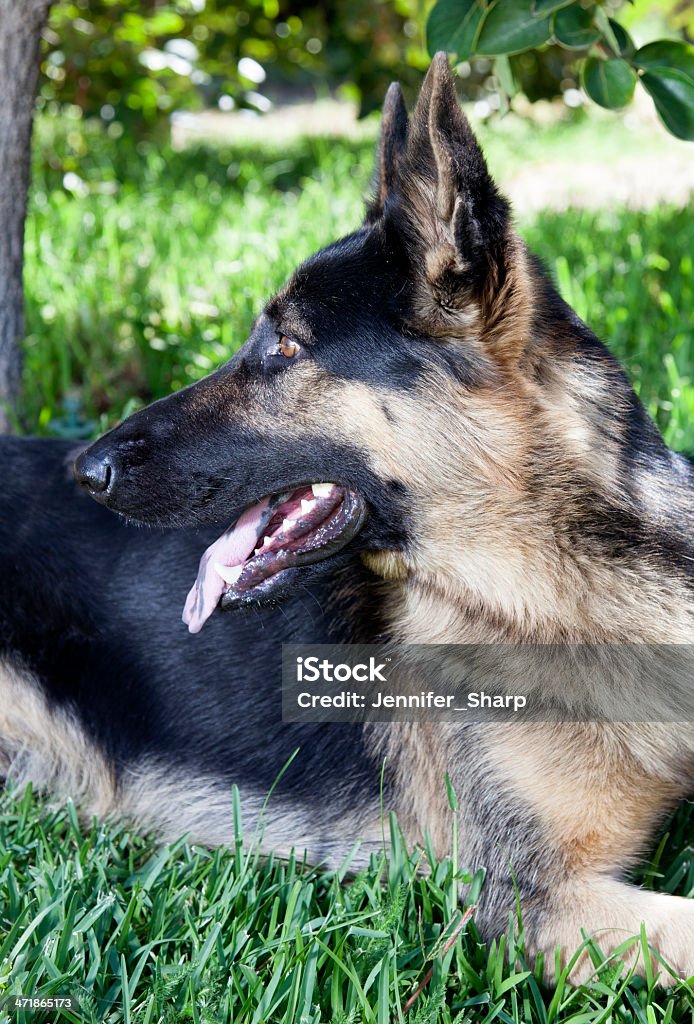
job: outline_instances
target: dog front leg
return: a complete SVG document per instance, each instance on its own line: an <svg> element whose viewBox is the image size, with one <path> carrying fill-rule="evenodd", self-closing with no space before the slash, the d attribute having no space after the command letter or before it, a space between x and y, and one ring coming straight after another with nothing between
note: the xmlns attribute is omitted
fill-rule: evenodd
<svg viewBox="0 0 694 1024"><path fill-rule="evenodd" d="M686 727L588 723L439 726L428 724L371 728L373 749L389 761L393 803L408 840L421 842L428 832L439 855L450 854L452 816L443 781L448 772L457 796L460 866L485 870L485 881L475 914L476 926L488 942L505 932L520 900L526 952L531 959L543 951L548 984L572 959L588 934L607 957L640 931L643 921L649 946L672 968L670 975L654 956L652 965L664 984L694 974L694 901L644 890L624 882L621 877L642 857L658 824L690 787ZM569 977L576 984L595 972L586 950L577 958ZM624 954L625 962L643 974L646 968L637 941Z"/></svg>
<svg viewBox="0 0 694 1024"><path fill-rule="evenodd" d="M651 968L660 972L663 985L694 974L694 900L645 891L621 881L621 876L642 856L658 823L689 787L681 781L682 758L677 771L672 755L682 737L666 726L575 724L502 726L487 730L479 739L485 753L482 760L491 785L505 795L498 803L507 819L496 836L488 829L486 843L505 849L520 892L527 952L532 956L544 951L547 981L555 977L557 947L560 970L568 964L588 933L606 956L645 927L649 946L669 965L672 977L654 956ZM587 950L577 959L570 976L574 984L586 980L595 970ZM623 956L641 974L646 970L640 943L633 943ZM501 923L501 903L492 890L487 897L498 928ZM498 878L504 871L499 853L491 856ZM497 884L493 875L488 877L484 890Z"/></svg>

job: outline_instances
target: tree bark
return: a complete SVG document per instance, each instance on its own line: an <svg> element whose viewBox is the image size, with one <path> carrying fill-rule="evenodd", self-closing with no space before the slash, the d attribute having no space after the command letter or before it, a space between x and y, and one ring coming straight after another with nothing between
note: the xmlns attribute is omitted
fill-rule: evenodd
<svg viewBox="0 0 694 1024"><path fill-rule="evenodd" d="M23 242L30 172L32 119L40 69L40 48L41 32L46 20L51 0L0 0L0 432L7 431L11 423L11 411L15 409L21 386L22 368L21 342L24 331L23 290Z"/></svg>

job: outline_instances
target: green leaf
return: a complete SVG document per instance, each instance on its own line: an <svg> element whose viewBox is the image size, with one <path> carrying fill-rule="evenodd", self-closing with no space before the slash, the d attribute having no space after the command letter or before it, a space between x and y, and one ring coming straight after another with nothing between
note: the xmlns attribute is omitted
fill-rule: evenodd
<svg viewBox="0 0 694 1024"><path fill-rule="evenodd" d="M652 97L658 113L666 128L678 138L689 141L694 141L694 80L682 70L669 67L654 67L642 75L641 82Z"/></svg>
<svg viewBox="0 0 694 1024"><path fill-rule="evenodd" d="M427 47L431 56L439 50L455 54L459 60L465 60L473 54L479 29L486 10L485 0L439 0L430 13L426 27Z"/></svg>
<svg viewBox="0 0 694 1024"><path fill-rule="evenodd" d="M551 13L563 7L571 6L576 0L534 0L531 6L532 13L536 16Z"/></svg>
<svg viewBox="0 0 694 1024"><path fill-rule="evenodd" d="M628 32L624 29L622 25L612 19L608 19L608 23L611 29L614 39L618 45L618 49L613 51L616 56L624 56L629 57L633 56L636 48Z"/></svg>
<svg viewBox="0 0 694 1024"><path fill-rule="evenodd" d="M554 25L554 34L558 42L565 47L571 49L580 49L587 48L600 39L601 34L594 24L594 8L583 8L579 6L573 6L559 10L555 16Z"/></svg>
<svg viewBox="0 0 694 1024"><path fill-rule="evenodd" d="M669 67L679 70L694 80L694 47L682 41L668 40L660 40L648 44L640 48L632 59L639 68L650 69L657 67Z"/></svg>
<svg viewBox="0 0 694 1024"><path fill-rule="evenodd" d="M595 21L611 50L617 55L620 51L620 47L619 40L615 34L613 26L615 22L609 18L604 7L600 6L595 8Z"/></svg>
<svg viewBox="0 0 694 1024"><path fill-rule="evenodd" d="M599 105L609 109L618 109L624 107L632 98L636 81L636 75L628 63L620 58L612 58L607 60L591 57L586 60L583 70L583 87L592 100Z"/></svg>
<svg viewBox="0 0 694 1024"><path fill-rule="evenodd" d="M541 46L549 40L551 35L551 16L547 15L538 18L533 12L534 0L497 0L484 20L475 53L485 56L511 55Z"/></svg>
<svg viewBox="0 0 694 1024"><path fill-rule="evenodd" d="M494 65L494 72L499 82L500 89L503 95L508 98L512 97L518 92L518 87L509 58L503 55L496 58Z"/></svg>

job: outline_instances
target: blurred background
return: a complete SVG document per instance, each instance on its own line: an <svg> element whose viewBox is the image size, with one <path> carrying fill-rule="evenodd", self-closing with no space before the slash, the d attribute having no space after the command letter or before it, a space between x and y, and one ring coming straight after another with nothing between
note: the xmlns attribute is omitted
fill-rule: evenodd
<svg viewBox="0 0 694 1024"><path fill-rule="evenodd" d="M159 128L164 135L172 114L209 109L266 112L273 104L315 100L331 96L352 100L361 116L378 109L388 84L396 77L412 99L428 63L425 22L435 0L327 0L318 3L290 0L66 0L53 8L50 25L45 32L45 78L39 108L52 109L73 104L83 116L101 118L115 138L123 131L150 136ZM562 97L569 107L579 105L576 49L554 44L536 52L517 54L511 59L523 91L530 101ZM618 0L606 5L607 14L619 14L620 23L639 43L694 30L694 12L691 0L635 0L627 6ZM497 87L490 59L478 59L458 65L461 96L498 110Z"/></svg>
<svg viewBox="0 0 694 1024"><path fill-rule="evenodd" d="M26 235L26 291L25 390L21 412L24 429L75 436L94 434L138 406L207 373L234 353L264 301L303 257L360 223L373 164L379 105L390 80L399 79L411 103L428 63L425 25L434 0L335 0L319 4L295 0L65 0L54 5L43 38L42 78L35 122L32 189ZM489 58L461 62L456 66L459 91L497 178L513 200L521 232L549 265L565 298L625 362L637 389L673 445L694 448L693 348L691 321L694 165L691 146L664 132L645 94L620 113L604 110L587 100L581 87L575 50L549 45L510 58L519 90L509 104ZM691 0L616 0L612 7L638 46L655 38L691 38L694 20Z"/></svg>

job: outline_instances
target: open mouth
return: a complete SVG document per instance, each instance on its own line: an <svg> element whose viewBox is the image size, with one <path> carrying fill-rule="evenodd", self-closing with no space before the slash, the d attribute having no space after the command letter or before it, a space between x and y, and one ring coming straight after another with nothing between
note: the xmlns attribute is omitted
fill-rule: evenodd
<svg viewBox="0 0 694 1024"><path fill-rule="evenodd" d="M333 483L318 483L266 498L247 508L235 523L205 551L201 559L197 578L187 598L182 618L191 633L198 633L220 602L224 608L250 603L254 598L266 597L279 581L279 577L288 569L317 562L333 555L347 544L361 528L365 514L364 502L356 493Z"/></svg>

